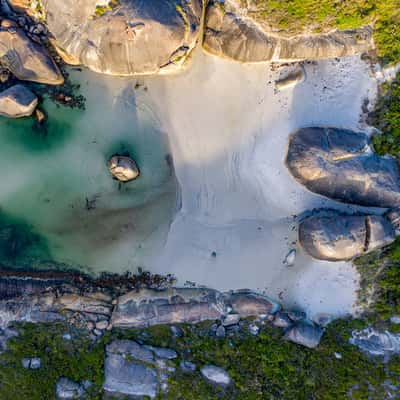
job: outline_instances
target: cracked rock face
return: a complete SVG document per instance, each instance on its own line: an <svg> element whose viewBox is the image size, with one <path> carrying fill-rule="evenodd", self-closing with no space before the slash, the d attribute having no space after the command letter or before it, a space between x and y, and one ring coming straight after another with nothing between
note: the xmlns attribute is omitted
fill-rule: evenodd
<svg viewBox="0 0 400 400"><path fill-rule="evenodd" d="M299 241L304 250L314 258L324 260L332 261L349 260L392 243L396 237L395 231L393 226L389 220L383 216L348 216L336 215L338 216L322 217L315 216L306 219L300 223L299 230Z"/></svg>
<svg viewBox="0 0 400 400"><path fill-rule="evenodd" d="M319 59L341 57L360 53L370 50L373 46L371 29L367 28L362 28L350 31L338 31L327 33L307 35L300 35L289 37L279 36L270 32L270 28L265 20L257 15L258 8L255 3L245 6L237 0L226 0L222 2L216 0L209 2L206 12L205 25L205 33L203 46L206 51L217 56L243 62L263 62L273 60L287 61L292 60Z"/></svg>
<svg viewBox="0 0 400 400"><path fill-rule="evenodd" d="M0 62L8 68L18 79L53 85L63 84L64 80L60 72L47 52L44 47L30 40L25 34L14 22L7 20L2 20L0 30Z"/></svg>
<svg viewBox="0 0 400 400"><path fill-rule="evenodd" d="M7 117L14 118L18 118L32 115L38 103L38 100L35 94L28 89L22 85L16 85L0 93L0 115Z"/></svg>
<svg viewBox="0 0 400 400"><path fill-rule="evenodd" d="M310 127L298 130L291 136L286 161L287 167L294 178L308 189L313 192L337 201L365 206L380 207L394 207L400 204L400 184L398 168L395 160L390 157L381 157L374 153L370 147L368 138L366 134L343 129L322 127Z"/></svg>
<svg viewBox="0 0 400 400"><path fill-rule="evenodd" d="M98 8L98 0L82 0L76 8L76 0L42 0L42 5L45 11L47 27L55 39L55 44L60 54L67 63L82 64L97 72L115 75L129 75L152 74L175 71L180 69L184 61L199 38L202 9L202 0L154 0L150 1L134 0L119 0L118 4L109 4L108 10Z"/></svg>

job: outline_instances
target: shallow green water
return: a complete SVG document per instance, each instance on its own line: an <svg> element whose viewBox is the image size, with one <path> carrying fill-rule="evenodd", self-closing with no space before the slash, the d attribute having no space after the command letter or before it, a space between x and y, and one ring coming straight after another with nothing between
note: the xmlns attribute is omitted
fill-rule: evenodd
<svg viewBox="0 0 400 400"><path fill-rule="evenodd" d="M1 176L0 199L0 264L9 267L46 267L60 264L92 271L111 271L120 272L146 266L146 261L152 257L158 243L161 247L176 207L177 189L165 134L161 132L151 110L136 106L135 99L134 81L102 77L91 72L73 73L73 78L82 84L82 94L87 98L86 111L66 109L46 100L43 106L49 116L46 129L37 129L33 119L12 120L0 118L0 172ZM141 172L141 179L122 185L112 179L107 169L106 162L114 153L128 153L136 160Z"/></svg>

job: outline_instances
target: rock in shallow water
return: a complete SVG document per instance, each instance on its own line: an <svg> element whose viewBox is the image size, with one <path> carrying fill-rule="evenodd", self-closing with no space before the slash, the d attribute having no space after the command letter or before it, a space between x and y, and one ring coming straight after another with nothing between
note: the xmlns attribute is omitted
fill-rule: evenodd
<svg viewBox="0 0 400 400"><path fill-rule="evenodd" d="M368 216L357 216L335 215L336 216L322 217L315 216L307 218L299 224L299 241L304 250L314 258L329 261L349 260L392 243L396 237L395 229L391 222L384 216L366 215Z"/></svg>
<svg viewBox="0 0 400 400"><path fill-rule="evenodd" d="M154 0L150 1L134 0L120 0L116 3L103 1L104 6L110 7L98 7L99 2L92 0L81 0L78 8L75 0L42 0L41 4L46 15L46 23L50 32L54 37L56 45L66 62L80 63L97 72L115 75L130 75L162 73L179 70L192 49L199 38L200 30L200 23L203 9L201 0Z"/></svg>
<svg viewBox="0 0 400 400"><path fill-rule="evenodd" d="M122 182L128 182L137 179L140 173L138 168L134 160L129 157L123 156L113 156L108 163L108 167L113 177Z"/></svg>
<svg viewBox="0 0 400 400"><path fill-rule="evenodd" d="M38 100L35 94L33 93L23 85L16 85L0 93L0 115L7 117L14 118L18 118L22 117L31 116L35 109L38 103Z"/></svg>
<svg viewBox="0 0 400 400"><path fill-rule="evenodd" d="M13 21L2 20L0 30L0 61L19 79L53 85L63 84L64 80L59 70L47 52L44 47L30 40L25 34Z"/></svg>
<svg viewBox="0 0 400 400"><path fill-rule="evenodd" d="M369 145L369 140L367 134L343 129L323 127L309 127L298 130L291 136L286 161L287 167L295 179L309 190L326 197L343 202L365 206L382 207L394 207L400 204L400 184L399 173L396 161L390 157L381 157L375 154Z"/></svg>

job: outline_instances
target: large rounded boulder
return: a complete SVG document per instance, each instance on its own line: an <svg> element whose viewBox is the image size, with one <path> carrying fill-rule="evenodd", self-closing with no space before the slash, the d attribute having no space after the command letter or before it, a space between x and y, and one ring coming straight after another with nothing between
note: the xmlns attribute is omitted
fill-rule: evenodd
<svg viewBox="0 0 400 400"><path fill-rule="evenodd" d="M400 184L399 173L396 161L390 157L381 157L376 154L369 145L369 137L364 133L343 129L323 127L311 127L298 130L290 138L286 162L288 168L293 177L310 191L338 201L365 206L382 207L394 207L400 205Z"/></svg>
<svg viewBox="0 0 400 400"><path fill-rule="evenodd" d="M202 12L202 0L112 0L108 1L90 0L81 0L78 7L75 0L41 0L47 27L54 38L53 43L66 62L72 64L82 64L97 72L124 76L170 72L179 70L195 45L199 37Z"/></svg>

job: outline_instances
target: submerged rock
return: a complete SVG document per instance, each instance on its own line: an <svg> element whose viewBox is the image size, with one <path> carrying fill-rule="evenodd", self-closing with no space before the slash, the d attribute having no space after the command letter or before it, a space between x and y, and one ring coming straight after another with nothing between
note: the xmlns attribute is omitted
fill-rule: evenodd
<svg viewBox="0 0 400 400"><path fill-rule="evenodd" d="M149 1L135 0L103 1L101 5L93 0L81 0L78 8L75 0L42 0L41 4L46 17L47 27L54 38L54 42L60 54L67 63L82 64L94 71L114 75L132 75L161 73L179 70L199 38L201 17L203 9L201 0L155 0Z"/></svg>
<svg viewBox="0 0 400 400"><path fill-rule="evenodd" d="M322 328L314 324L310 321L300 321L288 329L285 334L285 339L304 346L310 348L316 348L319 344L323 334Z"/></svg>
<svg viewBox="0 0 400 400"><path fill-rule="evenodd" d="M365 206L384 207L393 207L400 204L400 184L399 173L396 161L390 157L380 157L370 148L368 136L364 133L343 129L323 127L310 127L300 129L291 136L286 161L287 167L295 179L309 190L316 193L338 201Z"/></svg>
<svg viewBox="0 0 400 400"><path fill-rule="evenodd" d="M18 118L22 117L31 116L35 109L38 103L38 99L35 94L28 89L22 85L16 85L0 93L0 115L7 117L14 118Z"/></svg>
<svg viewBox="0 0 400 400"><path fill-rule="evenodd" d="M208 381L217 385L223 386L227 386L231 383L231 379L228 374L225 370L219 367L211 365L207 365L207 366L202 367L200 371L202 376Z"/></svg>
<svg viewBox="0 0 400 400"><path fill-rule="evenodd" d="M7 20L2 20L0 30L0 62L8 68L18 79L42 83L52 85L58 85L64 83L64 78L48 53L44 47L30 40L20 28L13 21Z"/></svg>
<svg viewBox="0 0 400 400"><path fill-rule="evenodd" d="M372 33L371 29L366 28L317 34L305 34L289 37L279 36L272 33L268 24L268 17L257 17L258 5L254 2L240 2L236 0L226 0L222 2L218 0L213 0L208 3L205 20L205 34L203 46L206 51L212 54L242 62L262 62L274 60L294 60L319 59L341 57L365 52L373 48Z"/></svg>
<svg viewBox="0 0 400 400"><path fill-rule="evenodd" d="M122 182L128 182L138 178L140 173L138 168L134 160L129 157L123 156L113 156L108 163L108 167L113 177Z"/></svg>
<svg viewBox="0 0 400 400"><path fill-rule="evenodd" d="M392 243L396 237L395 229L389 220L383 216L378 216L372 215L362 216L334 215L336 216L322 217L315 216L307 218L299 224L299 241L304 250L314 258L329 261L349 260Z"/></svg>

